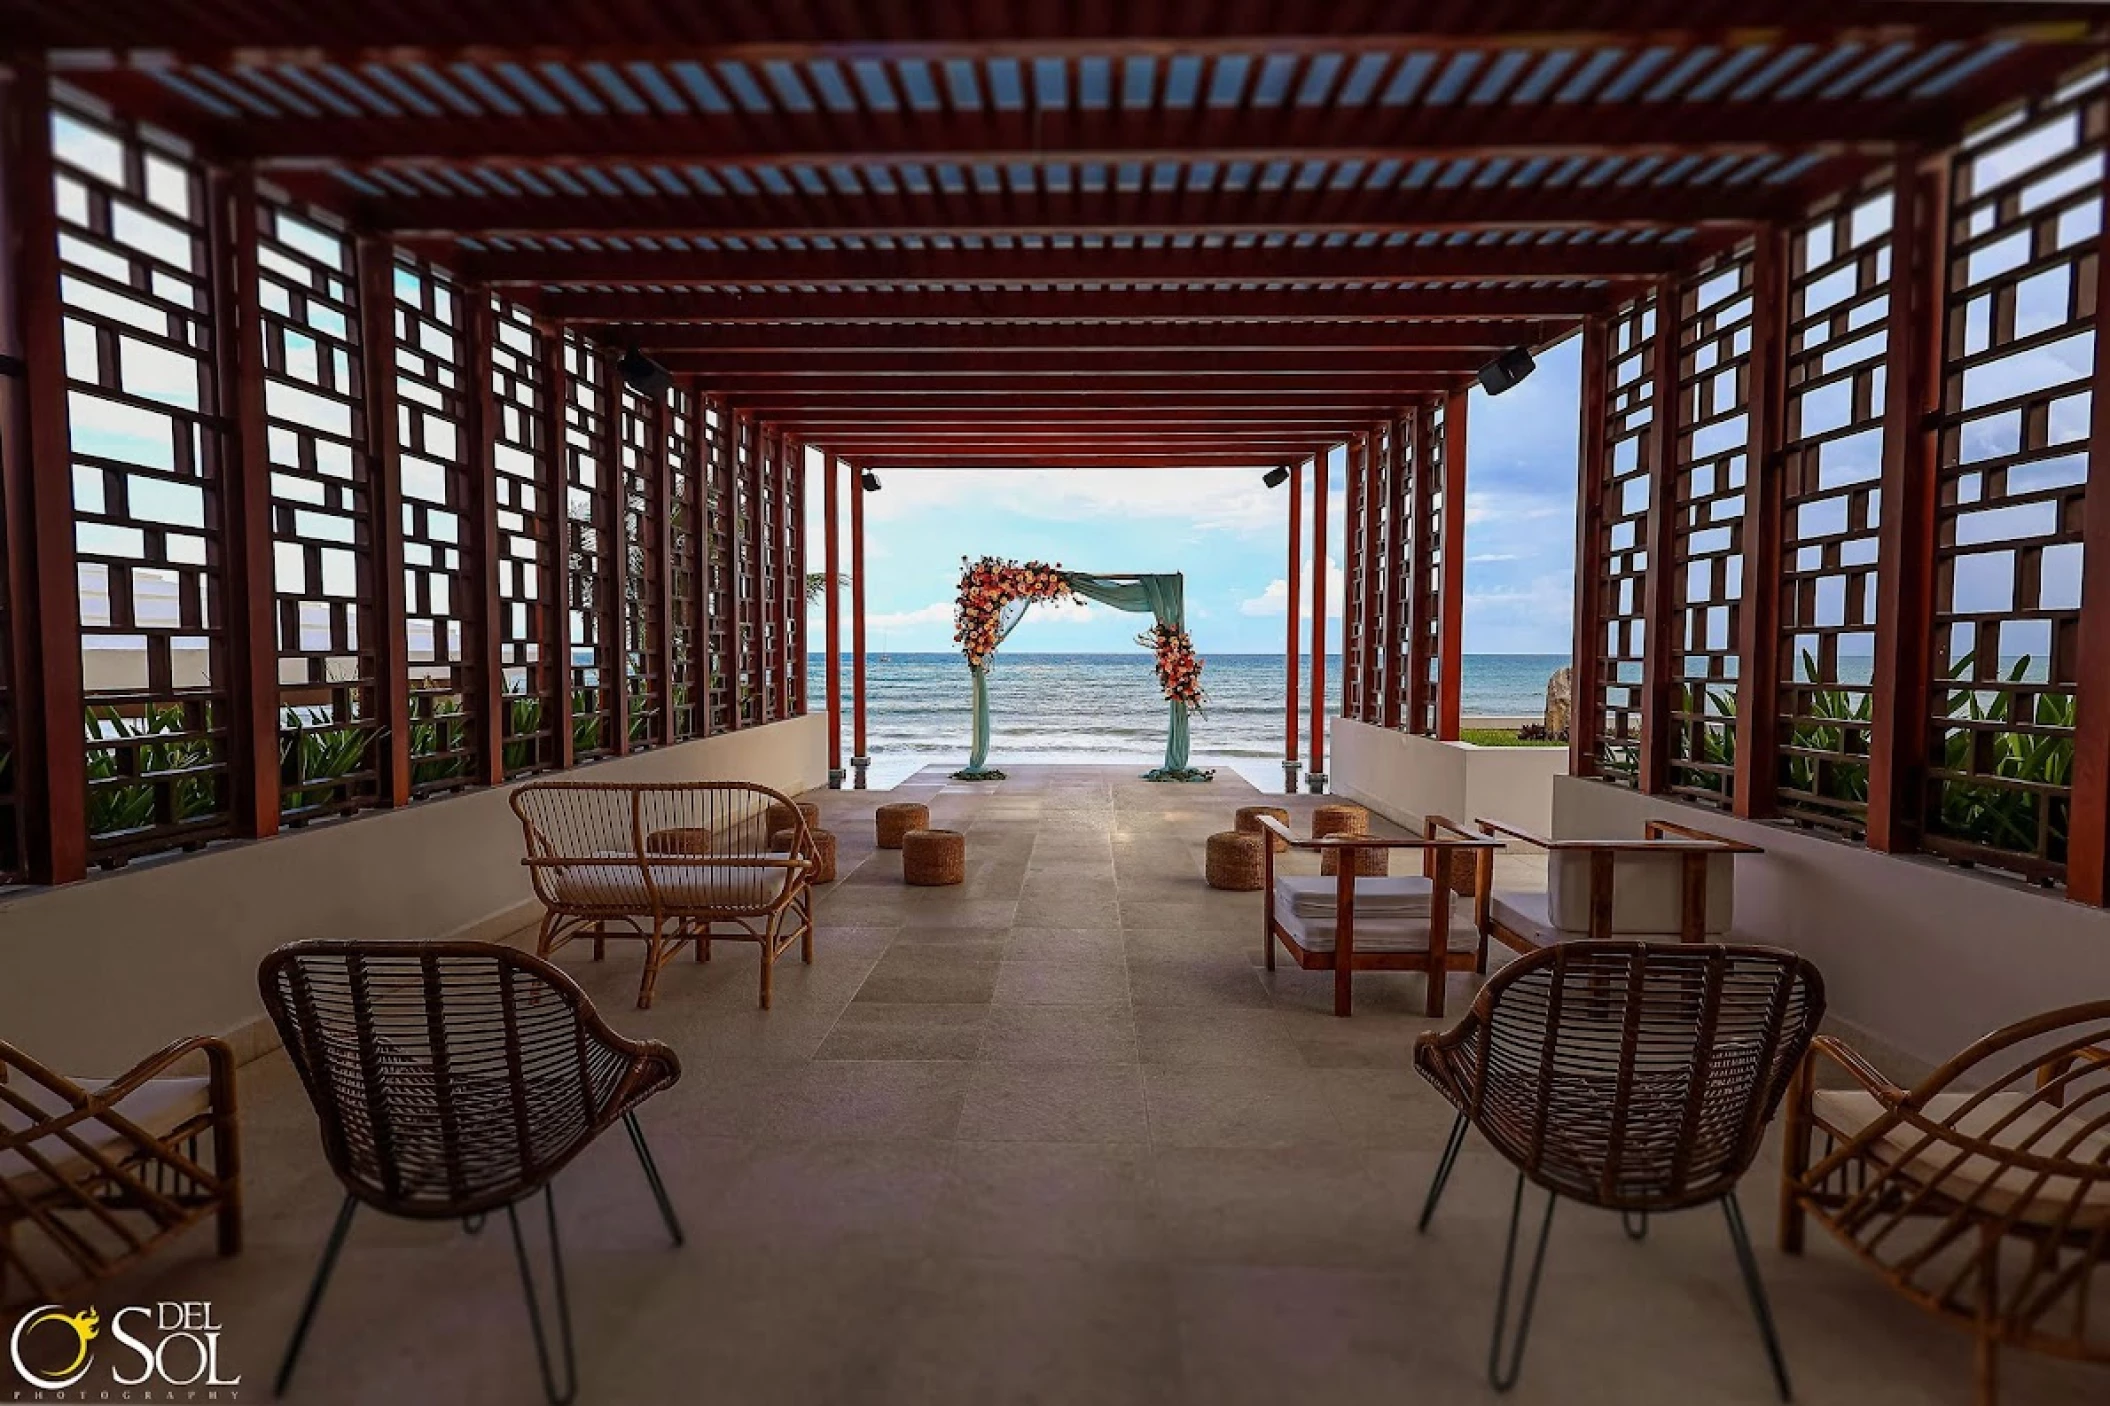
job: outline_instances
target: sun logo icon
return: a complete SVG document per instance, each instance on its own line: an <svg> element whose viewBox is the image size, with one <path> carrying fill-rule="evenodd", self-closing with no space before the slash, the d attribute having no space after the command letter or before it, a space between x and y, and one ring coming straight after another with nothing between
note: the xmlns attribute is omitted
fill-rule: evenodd
<svg viewBox="0 0 2110 1406"><path fill-rule="evenodd" d="M32 1310L19 1320L10 1338L10 1356L16 1372L37 1389L55 1391L69 1387L85 1376L91 1363L91 1343L99 1334L99 1315L93 1308L69 1315L58 1304L48 1304ZM45 1323L61 1325L75 1336L75 1350L72 1361L53 1375L46 1375L32 1370L23 1360L24 1343L32 1330Z"/></svg>

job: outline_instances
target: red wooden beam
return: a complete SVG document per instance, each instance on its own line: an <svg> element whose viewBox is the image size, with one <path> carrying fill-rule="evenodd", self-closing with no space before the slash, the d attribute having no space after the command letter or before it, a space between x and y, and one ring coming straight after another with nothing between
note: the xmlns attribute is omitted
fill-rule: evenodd
<svg viewBox="0 0 2110 1406"><path fill-rule="evenodd" d="M749 695L755 706L753 721L758 724L769 721L768 610L769 584L766 571L763 505L766 491L767 426L750 416L742 419L738 441L745 451L746 532L749 640L742 654ZM741 702L742 724L746 725L745 700Z"/></svg>
<svg viewBox="0 0 2110 1406"><path fill-rule="evenodd" d="M1872 686L1867 838L1870 848L1897 853L1916 848L1921 829L1931 732L1932 648L1935 578L1935 487L1938 476L1939 436L1928 422L1942 408L1950 191L1946 155L1922 163L1900 160L1896 169L1886 363L1886 406L1877 548L1877 599Z"/></svg>
<svg viewBox="0 0 2110 1406"><path fill-rule="evenodd" d="M614 324L595 335L606 343L637 347L651 354L707 353L763 366L799 364L830 365L836 358L887 356L918 367L928 358L976 352L979 360L1001 366L1055 352L1094 356L1190 350L1225 354L1356 353L1431 350L1480 353L1479 360L1508 347L1542 342L1550 329L1546 322L1474 318L1443 321L1383 322L1126 322L1017 324L974 321L951 323L706 324Z"/></svg>
<svg viewBox="0 0 2110 1406"><path fill-rule="evenodd" d="M2069 898L2100 907L2110 902L2110 570L2083 571L2076 654L2077 689L2066 880ZM2110 268L2110 231L2099 237L2094 328L2095 354L2092 386L2089 456L2091 488L2083 502L2083 561L2110 562L2110 491L2094 490L2110 473L2110 280L2099 273Z"/></svg>
<svg viewBox="0 0 2110 1406"><path fill-rule="evenodd" d="M657 565L658 628L652 642L660 684L658 741L665 746L679 741L673 644L675 617L673 526L675 497L670 428L674 414L663 395L652 401L655 488L653 502L658 519L655 536L659 558Z"/></svg>
<svg viewBox="0 0 2110 1406"><path fill-rule="evenodd" d="M1353 432L1346 437L1344 486L1342 639L1343 643L1341 717L1360 718L1360 575L1362 568L1359 527L1364 481L1362 436Z"/></svg>
<svg viewBox="0 0 2110 1406"><path fill-rule="evenodd" d="M1584 323L1579 382L1580 423L1578 449L1574 630L1571 652L1571 689L1569 774L1582 777L1594 774L1602 712L1598 663L1604 651L1600 582L1604 571L1601 521L1606 452L1610 332L1604 317L1594 317Z"/></svg>
<svg viewBox="0 0 2110 1406"><path fill-rule="evenodd" d="M1926 106L1905 101L1811 98L1798 103L1694 102L1567 104L1354 104L1204 109L1188 120L1168 121L1166 112L1112 105L1093 108L1043 105L942 112L860 111L852 122L830 112L775 109L761 122L746 114L653 114L649 121L580 121L570 115L451 113L433 117L279 117L240 127L240 151L269 169L469 167L488 170L681 162L713 166L766 167L805 164L1097 163L1325 161L1374 163L1401 159L1813 152L1844 155L1883 149L1914 134Z"/></svg>
<svg viewBox="0 0 2110 1406"><path fill-rule="evenodd" d="M840 597L841 563L839 550L840 466L834 451L824 455L824 485L823 489L825 597L825 672L829 735L828 761L830 789L840 789L844 778L841 745L842 707L840 657Z"/></svg>
<svg viewBox="0 0 2110 1406"><path fill-rule="evenodd" d="M1440 537L1442 578L1439 590L1437 738L1456 741L1460 733L1462 689L1463 622L1467 469L1467 429L1468 393L1460 389L1447 398L1444 413L1444 447L1443 520Z"/></svg>
<svg viewBox="0 0 2110 1406"><path fill-rule="evenodd" d="M1432 652L1436 603L1432 553L1435 517L1435 460L1437 456L1433 409L1425 402L1412 410L1414 454L1408 493L1408 512L1412 525L1406 560L1408 582L1406 596L1407 644L1407 730L1417 735L1433 735Z"/></svg>
<svg viewBox="0 0 2110 1406"><path fill-rule="evenodd" d="M211 177L214 311L221 344L216 360L221 411L233 425L225 467L228 626L231 795L235 835L256 839L276 833L280 826L281 782L273 542L270 495L270 463L265 410L265 352L260 309L258 197L251 172L217 172Z"/></svg>
<svg viewBox="0 0 2110 1406"><path fill-rule="evenodd" d="M1386 520L1384 614L1382 625L1385 661L1382 684L1381 723L1390 730L1401 727L1401 696L1404 647L1403 608L1405 596L1404 516L1407 502L1406 487L1410 466L1409 417L1402 411L1388 415L1381 504Z"/></svg>
<svg viewBox="0 0 2110 1406"><path fill-rule="evenodd" d="M566 412L568 374L561 329L540 322L537 340L543 353L546 402L544 406L542 442L547 453L546 481L552 537L551 564L553 579L546 588L552 607L547 613L550 633L548 648L556 690L553 713L555 767L567 770L576 764L571 619L569 490L568 486Z"/></svg>
<svg viewBox="0 0 2110 1406"><path fill-rule="evenodd" d="M1103 454L1080 451L1002 455L908 456L869 455L857 460L860 465L875 469L912 469L1039 468L1043 467L1167 469L1184 468L1218 469L1269 468L1280 462L1280 456L1264 453L1232 454L1176 454L1151 457L1139 454Z"/></svg>
<svg viewBox="0 0 2110 1406"><path fill-rule="evenodd" d="M488 290L470 286L460 290L463 335L468 481L474 509L470 526L469 559L475 599L473 610L476 623L473 721L477 766L474 779L484 785L500 785L505 780L504 749L508 703L505 695L502 644L505 604L501 590L501 559L504 548L497 507L497 450L500 416L494 393L492 350L495 316Z"/></svg>
<svg viewBox="0 0 2110 1406"><path fill-rule="evenodd" d="M1758 232L1753 265L1753 314L1747 396L1746 505L1741 544L1743 588L1738 608L1738 665L1734 807L1736 815L1759 819L1774 814L1779 772L1781 571L1785 487L1780 454L1785 428L1785 382L1789 309L1788 230L1779 225Z"/></svg>
<svg viewBox="0 0 2110 1406"><path fill-rule="evenodd" d="M599 466L603 508L607 516L602 525L603 541L610 544L601 564L607 576L600 584L605 605L598 637L602 648L599 688L604 691L611 735L604 739L612 755L620 757L630 752L631 675L626 602L631 543L627 507L627 477L622 460L623 383L615 357L589 358L589 373L596 378L597 400L601 410L600 441L593 449Z"/></svg>
<svg viewBox="0 0 2110 1406"><path fill-rule="evenodd" d="M386 64L600 63L801 60L1152 57L1172 51L1207 56L1264 49L1300 57L1336 53L1356 55L1485 48L1495 32L1505 46L1536 52L1657 44L1679 49L1721 41L1723 31L1710 14L1674 0L1631 0L1614 12L1591 0L1535 0L1531 5L1415 10L1409 18L1361 3L1316 10L1282 0L1243 4L1230 24L1219 13L1157 0L1132 0L1118 10L1093 12L1064 7L883 6L829 10L744 7L628 12L620 23L583 23L572 10L523 8L500 0L465 0L446 7L373 8L329 13L326 24L300 8L227 11L47 6L24 13L22 33L35 45L68 49L64 62L86 73L133 61L153 68L193 62L225 68ZM1739 0L1734 17L1744 32L1782 42L1875 45L1921 39L2075 42L2093 32L2071 5L2048 0L1930 5L1903 0L1871 0L1819 12L1798 0Z"/></svg>
<svg viewBox="0 0 2110 1406"><path fill-rule="evenodd" d="M1052 248L906 248L721 250L673 249L486 251L457 259L459 274L498 285L734 286L867 285L890 290L914 284L1047 286L1066 283L1199 285L1249 282L1270 287L1311 282L1394 284L1480 280L1646 279L1673 269L1688 252L1673 244L1562 243L1438 244L1406 247Z"/></svg>
<svg viewBox="0 0 2110 1406"><path fill-rule="evenodd" d="M373 745L379 756L379 802L386 806L406 806L411 799L411 735L400 441L398 430L392 249L376 238L361 237L354 246L362 361L360 381L366 449L372 478L369 502L373 580L371 630L374 649L379 735Z"/></svg>
<svg viewBox="0 0 2110 1406"><path fill-rule="evenodd" d="M1303 463L1300 459L1289 464L1288 538L1285 611L1287 620L1285 658L1286 672L1286 732L1284 767L1286 792L1296 793L1299 750L1301 641L1300 636L1302 523Z"/></svg>
<svg viewBox="0 0 2110 1406"><path fill-rule="evenodd" d="M1030 333L1053 321L1086 325L1242 323L1334 324L1325 335L1351 333L1349 324L1424 319L1532 321L1574 319L1602 306L1602 291L1552 285L1480 289L1433 288L1407 282L1349 289L1296 285L1282 288L1242 287L1231 293L1166 285L1105 289L1009 287L970 291L925 286L828 291L752 286L723 291L691 287L553 290L541 297L543 312L571 324L708 324L735 327L778 327L788 336L802 330L860 336L864 323L923 329L966 322Z"/></svg>
<svg viewBox="0 0 2110 1406"><path fill-rule="evenodd" d="M1649 506L1646 520L1648 567L1642 588L1644 629L1638 787L1645 794L1664 794L1671 784L1672 688L1675 517L1678 510L1675 478L1678 460L1677 390L1679 375L1680 280L1672 276L1659 281L1654 292L1655 317L1653 351L1652 420L1649 427Z"/></svg>
<svg viewBox="0 0 2110 1406"><path fill-rule="evenodd" d="M1258 202L1252 190L1098 191L1031 189L993 193L832 193L822 201L794 195L547 195L525 200L511 195L387 195L360 201L363 220L404 240L599 236L769 240L811 236L928 238L943 235L1215 235L1259 238L1317 230L1373 236L1489 230L1581 229L1615 231L1723 226L1740 228L1786 214L1792 193L1776 185L1571 185L1555 187L1469 187L1416 189L1409 204L1394 190L1277 190Z"/></svg>
<svg viewBox="0 0 2110 1406"><path fill-rule="evenodd" d="M1325 764L1327 580L1327 512L1330 472L1328 453L1323 452L1314 459L1314 475L1311 652L1312 685L1310 703L1310 763L1308 778L1310 791L1317 795L1325 785Z"/></svg>
<svg viewBox="0 0 2110 1406"><path fill-rule="evenodd" d="M1093 387L1004 381L996 388L976 383L919 389L898 385L801 386L795 390L745 390L723 398L740 409L774 412L796 411L850 413L889 409L927 412L934 408L967 416L986 411L1070 414L1076 411L1143 407L1199 413L1260 408L1306 414L1337 411L1352 425L1407 393L1447 389L1457 378L1422 375L1397 378L1403 385L1312 386L1310 378L1288 384L1279 375L1258 383L1186 382L1166 377L1140 386L1130 383Z"/></svg>
<svg viewBox="0 0 2110 1406"><path fill-rule="evenodd" d="M845 468L851 479L850 533L851 538L853 732L852 764L857 789L864 789L869 758L867 745L866 614L865 610L864 489L859 465L847 464Z"/></svg>
<svg viewBox="0 0 2110 1406"><path fill-rule="evenodd" d="M87 788L79 598L74 547L70 430L56 196L47 75L35 62L23 62L0 80L0 353L15 359L22 373L0 378L0 493L5 507L11 698L14 716L15 795L22 823L22 868L34 883L65 883L85 876L87 855Z"/></svg>
<svg viewBox="0 0 2110 1406"><path fill-rule="evenodd" d="M939 350L914 355L898 351L781 353L766 357L735 352L660 350L654 357L673 373L701 377L734 393L771 382L865 382L882 384L895 379L946 387L956 380L1025 380L1032 378L1112 380L1159 375L1195 380L1226 376L1258 380L1280 374L1315 374L1336 380L1407 375L1470 376L1487 358L1458 350L1290 350L1021 350L1014 353Z"/></svg>

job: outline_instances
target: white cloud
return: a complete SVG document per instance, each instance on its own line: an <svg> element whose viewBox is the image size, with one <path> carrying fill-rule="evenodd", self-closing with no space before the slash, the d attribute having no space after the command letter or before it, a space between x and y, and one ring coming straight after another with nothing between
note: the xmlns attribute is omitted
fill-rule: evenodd
<svg viewBox="0 0 2110 1406"><path fill-rule="evenodd" d="M867 615L867 626L872 629L904 627L927 624L951 624L955 609L951 602L939 601L913 610Z"/></svg>
<svg viewBox="0 0 2110 1406"><path fill-rule="evenodd" d="M1284 617L1287 612L1288 585L1285 578L1276 578L1270 581L1259 596L1243 600L1239 607L1242 614L1255 617ZM1327 613L1330 620L1341 620L1345 590L1343 569L1337 559L1329 556L1327 560ZM1307 558L1301 565L1300 595L1299 606L1308 616L1311 564Z"/></svg>
<svg viewBox="0 0 2110 1406"><path fill-rule="evenodd" d="M1111 521L1163 523L1196 532L1254 536L1281 535L1287 511L1283 490L1267 490L1255 469L1213 470L1048 469L988 471L896 470L883 475L883 491L866 497L866 513L872 524L925 518L930 512L965 513L995 509L1028 513L1036 520L1101 524Z"/></svg>

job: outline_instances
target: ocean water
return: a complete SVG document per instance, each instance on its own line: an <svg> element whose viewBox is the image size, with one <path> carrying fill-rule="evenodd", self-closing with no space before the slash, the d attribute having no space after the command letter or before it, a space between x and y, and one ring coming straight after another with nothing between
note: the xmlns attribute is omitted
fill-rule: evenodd
<svg viewBox="0 0 2110 1406"><path fill-rule="evenodd" d="M1162 758L1167 712L1147 654L1047 654L1016 652L999 655L989 674L993 766L1013 762L1156 762ZM933 762L966 763L972 720L969 670L959 654L879 653L867 658L867 717L872 785L887 786ZM1204 678L1210 704L1191 724L1191 758L1196 766L1230 767L1266 789L1279 789L1284 748L1284 659L1278 654L1206 655ZM1460 706L1464 716L1540 716L1549 676L1569 661L1564 655L1465 655ZM809 658L810 697L816 712L825 705L824 656ZM1342 673L1339 654L1327 661L1328 712L1339 711ZM842 661L845 696L845 757L849 756L849 660ZM1298 753L1305 758L1309 715L1300 717ZM1310 679L1308 656L1300 679L1308 702Z"/></svg>

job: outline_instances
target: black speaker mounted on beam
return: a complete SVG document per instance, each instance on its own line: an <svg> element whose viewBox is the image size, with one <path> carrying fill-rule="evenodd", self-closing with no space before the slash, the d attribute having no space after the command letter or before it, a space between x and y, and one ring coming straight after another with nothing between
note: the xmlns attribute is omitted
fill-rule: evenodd
<svg viewBox="0 0 2110 1406"><path fill-rule="evenodd" d="M1535 362L1527 348L1516 347L1500 354L1497 358L1481 368L1477 378L1481 386L1491 395L1499 395L1521 382L1535 369Z"/></svg>
<svg viewBox="0 0 2110 1406"><path fill-rule="evenodd" d="M663 397L673 384L671 373L667 369L638 350L632 349L623 356L619 364L619 372L626 385L642 394L655 398Z"/></svg>

